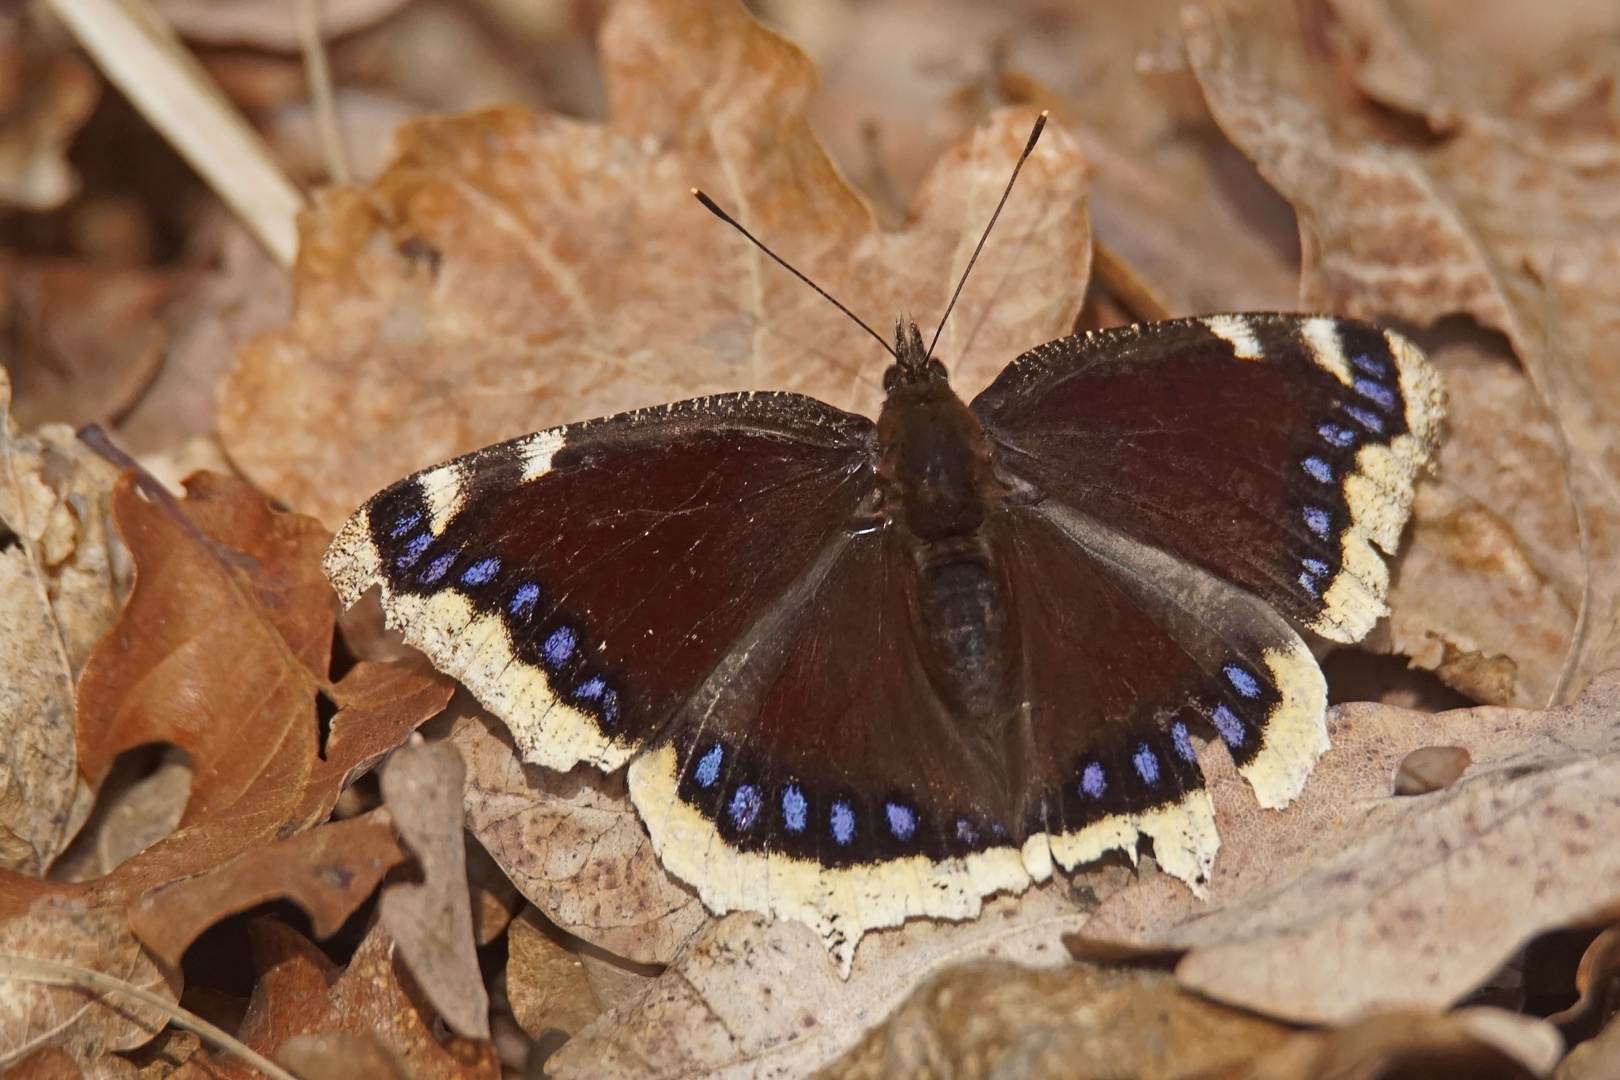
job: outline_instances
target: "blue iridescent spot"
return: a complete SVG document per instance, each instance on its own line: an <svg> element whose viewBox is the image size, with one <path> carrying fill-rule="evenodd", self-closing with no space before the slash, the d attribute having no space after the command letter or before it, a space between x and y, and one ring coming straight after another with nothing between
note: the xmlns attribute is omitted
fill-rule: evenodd
<svg viewBox="0 0 1620 1080"><path fill-rule="evenodd" d="M1133 764L1141 779L1150 786L1157 786L1160 778L1160 769L1158 761L1152 750L1145 744L1141 744L1133 756Z"/></svg>
<svg viewBox="0 0 1620 1080"><path fill-rule="evenodd" d="M854 838L856 823L854 811L845 802L837 801L832 804L830 815L830 825L834 841L841 846L847 846Z"/></svg>
<svg viewBox="0 0 1620 1080"><path fill-rule="evenodd" d="M718 778L723 758L723 746L716 744L700 758L693 774L700 787L707 789L713 787Z"/></svg>
<svg viewBox="0 0 1620 1080"><path fill-rule="evenodd" d="M1245 741L1246 734L1242 721L1222 702L1216 705L1210 719L1226 744L1233 748L1242 746Z"/></svg>
<svg viewBox="0 0 1620 1080"><path fill-rule="evenodd" d="M1256 679L1250 672L1235 664L1226 664L1222 670L1226 677L1235 690L1243 697L1256 700L1261 694L1261 687Z"/></svg>
<svg viewBox="0 0 1620 1080"><path fill-rule="evenodd" d="M1374 433L1381 433L1383 429L1383 419L1368 410L1355 406L1346 405L1343 411L1357 421L1361 426Z"/></svg>
<svg viewBox="0 0 1620 1080"><path fill-rule="evenodd" d="M1303 572L1299 575L1298 582L1307 593L1314 598L1320 598L1320 590L1319 585L1315 577L1308 572Z"/></svg>
<svg viewBox="0 0 1620 1080"><path fill-rule="evenodd" d="M1087 764L1082 773L1080 788L1081 793L1088 798L1097 799L1101 797L1105 791L1107 786L1105 774L1102 766L1095 761Z"/></svg>
<svg viewBox="0 0 1620 1080"><path fill-rule="evenodd" d="M492 579L498 571L500 564L500 559L491 557L481 560L468 568L461 576L462 583L468 585L483 585Z"/></svg>
<svg viewBox="0 0 1620 1080"><path fill-rule="evenodd" d="M420 573L418 580L423 584L433 584L442 578L454 562L458 553L452 551L443 554L434 560Z"/></svg>
<svg viewBox="0 0 1620 1080"><path fill-rule="evenodd" d="M885 811L889 827L895 838L903 842L909 840L915 832L917 824L915 813L909 808L889 801L885 806Z"/></svg>
<svg viewBox="0 0 1620 1080"><path fill-rule="evenodd" d="M1367 354L1352 356L1352 364L1365 373L1377 377L1383 377L1388 374L1389 368L1384 362L1375 359Z"/></svg>
<svg viewBox="0 0 1620 1080"><path fill-rule="evenodd" d="M1302 563L1306 570L1312 575L1319 576L1329 571L1329 565L1324 561L1312 558L1305 558Z"/></svg>
<svg viewBox="0 0 1620 1080"><path fill-rule="evenodd" d="M397 569L404 570L414 565L423 553L432 542L433 536L427 532L413 538L406 546L403 552L396 560Z"/></svg>
<svg viewBox="0 0 1620 1080"><path fill-rule="evenodd" d="M1325 441L1336 447L1347 447L1355 441L1356 437L1354 431L1332 424L1323 424L1317 430Z"/></svg>
<svg viewBox="0 0 1620 1080"><path fill-rule="evenodd" d="M395 524L390 534L391 539L399 539L413 530L423 518L420 512L413 511L400 518Z"/></svg>
<svg viewBox="0 0 1620 1080"><path fill-rule="evenodd" d="M1313 456L1305 458L1301 463L1303 468L1311 477L1321 483L1331 483L1334 479L1331 466L1319 458Z"/></svg>
<svg viewBox="0 0 1620 1080"><path fill-rule="evenodd" d="M958 839L964 843L971 845L976 843L978 838L977 831L966 818L958 818L956 822L956 834Z"/></svg>
<svg viewBox="0 0 1620 1080"><path fill-rule="evenodd" d="M1396 403L1395 393L1389 388L1371 380L1365 379L1356 379L1353 384L1353 389L1362 396L1372 401L1387 413L1394 410Z"/></svg>
<svg viewBox="0 0 1620 1080"><path fill-rule="evenodd" d="M577 633L570 627L565 625L557 628L546 640L542 646L542 651L547 662L553 669L562 667L572 656L577 645Z"/></svg>
<svg viewBox="0 0 1620 1080"><path fill-rule="evenodd" d="M789 832L798 833L805 829L807 817L807 801L798 787L790 784L784 789L781 802L785 826Z"/></svg>
<svg viewBox="0 0 1620 1080"><path fill-rule="evenodd" d="M602 696L600 704L604 723L610 727L616 725L619 715L616 692L610 688Z"/></svg>
<svg viewBox="0 0 1620 1080"><path fill-rule="evenodd" d="M509 611L514 617L525 618L532 613L540 597L540 590L538 586L532 583L526 583L518 587L509 606Z"/></svg>
<svg viewBox="0 0 1620 1080"><path fill-rule="evenodd" d="M1184 760L1188 762L1196 762L1196 753L1189 736L1188 730L1183 722L1176 721L1171 728L1172 743L1177 754Z"/></svg>
<svg viewBox="0 0 1620 1080"><path fill-rule="evenodd" d="M601 698L607 690L606 682L600 677L593 677L573 688L573 695L576 700L587 701L595 701Z"/></svg>
<svg viewBox="0 0 1620 1080"><path fill-rule="evenodd" d="M1327 510L1321 508L1308 506L1302 509L1303 520L1311 532L1322 539L1328 539L1331 527L1331 519Z"/></svg>
<svg viewBox="0 0 1620 1080"><path fill-rule="evenodd" d="M737 788L729 805L729 813L733 823L738 830L746 830L752 827L758 817L762 802L759 792L753 785L744 784Z"/></svg>
<svg viewBox="0 0 1620 1080"><path fill-rule="evenodd" d="M1005 826L999 821L991 822L991 831L994 836L998 838L1004 838L1006 834Z"/></svg>

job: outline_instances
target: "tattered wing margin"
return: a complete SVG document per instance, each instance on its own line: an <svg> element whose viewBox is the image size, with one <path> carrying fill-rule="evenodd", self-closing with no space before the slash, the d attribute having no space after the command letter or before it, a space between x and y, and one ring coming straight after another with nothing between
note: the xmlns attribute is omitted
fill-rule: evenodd
<svg viewBox="0 0 1620 1080"><path fill-rule="evenodd" d="M1383 332L1396 367L1407 430L1387 444L1369 441L1356 455L1356 471L1344 479L1342 488L1351 519L1341 536L1341 568L1324 593L1324 609L1308 628L1336 642L1353 643L1362 639L1389 610L1385 601L1390 581L1386 556L1394 556L1411 509L1417 473L1433 467L1445 410L1444 390L1438 374L1418 347L1397 332L1387 330Z"/></svg>
<svg viewBox="0 0 1620 1080"><path fill-rule="evenodd" d="M1019 849L1004 847L937 862L918 856L840 869L778 854L743 852L728 845L708 818L678 796L677 751L668 745L636 757L628 769L629 791L665 870L694 887L705 906L718 915L744 909L803 923L815 930L836 962L841 977L848 978L857 945L866 931L896 926L915 916L961 921L979 916L984 899L1000 892L1019 893L1052 875L1054 859L1068 870L1118 848L1135 861L1139 836L1151 836L1161 866L1202 895L1219 843L1210 796L1202 787L1178 802L1134 814L1113 816L1070 835L1035 834Z"/></svg>

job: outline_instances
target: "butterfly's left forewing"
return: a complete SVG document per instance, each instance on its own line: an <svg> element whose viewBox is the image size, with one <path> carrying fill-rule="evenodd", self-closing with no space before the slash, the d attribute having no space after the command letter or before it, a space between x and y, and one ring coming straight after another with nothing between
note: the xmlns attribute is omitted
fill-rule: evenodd
<svg viewBox="0 0 1620 1080"><path fill-rule="evenodd" d="M847 533L871 487L870 422L794 394L735 394L666 406L546 431L490 447L405 479L371 499L338 533L324 563L345 604L378 585L388 622L508 724L526 760L564 771L580 761L615 769L648 743L744 631L810 568L829 542Z"/></svg>

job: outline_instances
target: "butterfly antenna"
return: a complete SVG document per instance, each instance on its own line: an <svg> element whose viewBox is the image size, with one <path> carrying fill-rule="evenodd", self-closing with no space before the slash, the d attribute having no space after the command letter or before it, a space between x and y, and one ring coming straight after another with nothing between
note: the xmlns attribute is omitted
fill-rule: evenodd
<svg viewBox="0 0 1620 1080"><path fill-rule="evenodd" d="M957 287L929 345L926 356L930 359L946 322L961 293L966 281L990 234L1008 198L1023 165L1033 151L1047 121L1048 111L1043 111L1037 119L1025 147L1014 168L999 202L977 245L973 254L958 283Z"/></svg>
<svg viewBox="0 0 1620 1080"><path fill-rule="evenodd" d="M705 208L738 231L763 252L836 307L875 339L892 356L898 359L895 349L881 336L844 305L774 252L716 204L712 199L699 189L693 188L692 193Z"/></svg>

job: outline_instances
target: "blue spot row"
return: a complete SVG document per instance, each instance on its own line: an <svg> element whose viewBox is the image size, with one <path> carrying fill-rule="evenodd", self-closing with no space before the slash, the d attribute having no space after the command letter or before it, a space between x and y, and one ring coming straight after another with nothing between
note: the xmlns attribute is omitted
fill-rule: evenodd
<svg viewBox="0 0 1620 1080"><path fill-rule="evenodd" d="M1369 432L1376 434L1381 434L1383 430L1383 419L1368 410L1352 405L1344 405L1343 410Z"/></svg>
<svg viewBox="0 0 1620 1080"><path fill-rule="evenodd" d="M542 653L548 665L558 670L570 660L577 646L577 632L571 627L564 625L557 628L542 645Z"/></svg>
<svg viewBox="0 0 1620 1080"><path fill-rule="evenodd" d="M1381 378L1389 375L1389 368L1387 364L1368 355L1367 354L1353 356L1351 361L1353 365L1366 374Z"/></svg>
<svg viewBox="0 0 1620 1080"><path fill-rule="evenodd" d="M405 570L414 565L432 542L433 536L428 533L422 533L411 539L407 544L403 552L396 560L397 569Z"/></svg>
<svg viewBox="0 0 1620 1080"><path fill-rule="evenodd" d="M1308 529L1319 538L1325 540L1329 538L1331 530L1331 517L1327 510L1319 507L1307 506L1302 509L1302 517Z"/></svg>
<svg viewBox="0 0 1620 1080"><path fill-rule="evenodd" d="M807 801L797 786L790 784L783 790L782 807L785 826L790 832L799 833L805 829L807 821Z"/></svg>
<svg viewBox="0 0 1620 1080"><path fill-rule="evenodd" d="M429 564L419 575L418 580L423 584L432 585L439 581L449 569L457 557L458 552L452 551L440 555Z"/></svg>
<svg viewBox="0 0 1620 1080"><path fill-rule="evenodd" d="M1107 786L1105 773L1101 765L1095 761L1087 764L1082 772L1080 788L1082 795L1095 800L1101 798L1105 791Z"/></svg>
<svg viewBox="0 0 1620 1080"><path fill-rule="evenodd" d="M525 619L532 614L540 598L540 590L538 586L532 583L524 583L517 588L508 609L511 615L516 618Z"/></svg>
<svg viewBox="0 0 1620 1080"><path fill-rule="evenodd" d="M737 788L730 803L729 812L734 826L740 830L746 830L752 827L758 817L762 802L761 796L754 786L744 783Z"/></svg>
<svg viewBox="0 0 1620 1080"><path fill-rule="evenodd" d="M701 758L694 772L694 776L700 786L705 789L712 788L718 779L723 758L723 747L717 743Z"/></svg>
<svg viewBox="0 0 1620 1080"><path fill-rule="evenodd" d="M500 562L498 558L490 557L479 561L470 566L460 577L463 584L475 586L485 584L494 578L500 568Z"/></svg>
<svg viewBox="0 0 1620 1080"><path fill-rule="evenodd" d="M1249 699L1258 699L1261 693L1260 684L1253 674L1238 665L1229 663L1223 666L1222 670L1228 681L1237 692L1242 696Z"/></svg>
<svg viewBox="0 0 1620 1080"><path fill-rule="evenodd" d="M854 811L843 801L835 801L832 805L829 821L834 840L841 846L847 846L852 842L855 834L856 821Z"/></svg>
<svg viewBox="0 0 1620 1080"><path fill-rule="evenodd" d="M1196 753L1189 736L1188 728L1182 721L1175 721L1171 727L1172 743L1177 754L1185 761L1191 763L1196 763Z"/></svg>
<svg viewBox="0 0 1620 1080"><path fill-rule="evenodd" d="M1132 759L1134 767L1143 781L1151 787L1157 787L1160 777L1160 769L1158 759L1149 746L1145 743L1139 745Z"/></svg>
<svg viewBox="0 0 1620 1080"><path fill-rule="evenodd" d="M891 833L902 842L909 840L916 831L917 823L915 813L909 808L893 802L887 802L885 806L885 814Z"/></svg>
<svg viewBox="0 0 1620 1080"><path fill-rule="evenodd" d="M1353 389L1363 397L1373 402L1386 413L1392 413L1396 405L1396 396L1393 390L1381 384L1368 379L1356 379L1353 384Z"/></svg>
<svg viewBox="0 0 1620 1080"><path fill-rule="evenodd" d="M1330 568L1326 562L1318 559L1307 558L1302 561L1303 570L1298 580L1302 586L1312 597L1320 598L1321 594L1320 578L1327 574Z"/></svg>
<svg viewBox="0 0 1620 1080"><path fill-rule="evenodd" d="M1327 442L1336 447L1343 448L1352 445L1357 437L1354 431L1329 423L1325 423L1318 427L1318 434Z"/></svg>
<svg viewBox="0 0 1620 1080"><path fill-rule="evenodd" d="M1324 484L1332 483L1334 479L1332 468L1328 463L1317 457L1313 456L1304 459L1301 464L1307 474L1317 481Z"/></svg>
<svg viewBox="0 0 1620 1080"><path fill-rule="evenodd" d="M398 519L392 529L390 535L391 539L398 540L415 529L422 519L422 513L413 511Z"/></svg>
<svg viewBox="0 0 1620 1080"><path fill-rule="evenodd" d="M958 818L956 822L956 832L957 838L966 844L971 845L976 843L978 839L978 834L971 822L964 818Z"/></svg>
<svg viewBox="0 0 1620 1080"><path fill-rule="evenodd" d="M1229 707L1223 703L1218 703L1212 711L1210 719L1225 743L1232 748L1242 747L1247 736L1243 723Z"/></svg>

